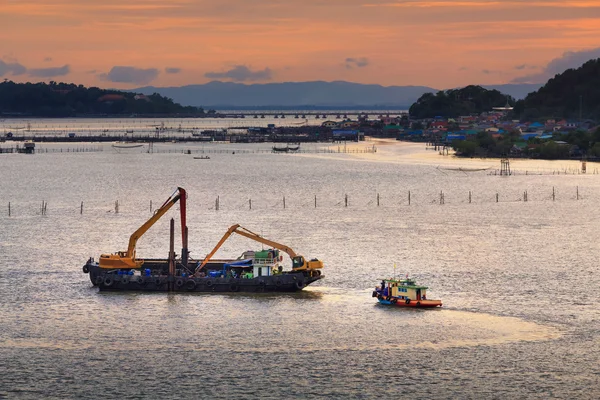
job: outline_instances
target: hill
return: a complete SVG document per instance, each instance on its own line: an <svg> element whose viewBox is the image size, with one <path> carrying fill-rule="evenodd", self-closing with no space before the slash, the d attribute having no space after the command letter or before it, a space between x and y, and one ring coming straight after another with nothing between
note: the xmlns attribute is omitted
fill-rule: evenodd
<svg viewBox="0 0 600 400"><path fill-rule="evenodd" d="M322 81L257 84L245 84L226 82L214 81L200 85L192 85L177 87L143 87L132 90L141 93L158 93L173 99L182 104L222 109L244 108L249 109L333 108L362 109L368 108L383 109L387 108L396 109L406 109L425 93L437 93L437 89L424 86L388 86L361 84L341 81L327 82ZM506 87L509 94L518 93L517 98L521 98L530 91L537 89L540 85L498 85L497 88Z"/></svg>
<svg viewBox="0 0 600 400"><path fill-rule="evenodd" d="M95 87L87 88L82 85L63 83L15 83L11 81L0 82L0 115L9 116L62 117L111 115L112 116L128 116L133 114L142 115L192 115L203 114L203 110L195 107L184 107L159 94L139 95L135 93L100 89Z"/></svg>
<svg viewBox="0 0 600 400"><path fill-rule="evenodd" d="M410 107L409 111L411 116L419 119L440 116L447 118L454 118L463 115L478 114L492 110L493 107L500 107L505 105L508 100L513 105L514 99L496 90L489 90L479 86L475 86L471 85L461 89L453 89L445 91L440 91L435 94L431 93L427 93L422 96Z"/></svg>
<svg viewBox="0 0 600 400"><path fill-rule="evenodd" d="M526 96L524 100L517 102L514 112L523 120L531 120L553 118L564 119L578 119L580 115L584 119L600 120L600 59L594 59L587 62L577 69L569 69L551 79L538 90Z"/></svg>

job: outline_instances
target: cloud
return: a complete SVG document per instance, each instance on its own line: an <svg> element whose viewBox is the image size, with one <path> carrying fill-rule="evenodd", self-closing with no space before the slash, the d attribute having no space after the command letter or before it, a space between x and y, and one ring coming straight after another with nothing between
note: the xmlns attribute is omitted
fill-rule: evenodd
<svg viewBox="0 0 600 400"><path fill-rule="evenodd" d="M485 69L481 71L483 72L482 73L486 74L490 74L493 72L487 69Z"/></svg>
<svg viewBox="0 0 600 400"><path fill-rule="evenodd" d="M595 48L593 49L578 51L571 51L565 52L562 56L552 60L544 67L542 72L518 77L513 79L510 83L544 83L555 75L563 72L568 69L574 68L578 68L586 62L592 59L600 58L600 48Z"/></svg>
<svg viewBox="0 0 600 400"><path fill-rule="evenodd" d="M10 74L14 76L21 75L27 72L27 68L21 64L15 61L16 62L11 62L7 63L1 60L0 61L0 77L1 77L7 74Z"/></svg>
<svg viewBox="0 0 600 400"><path fill-rule="evenodd" d="M182 69L181 68L171 67L166 67L165 70L166 73L169 74L175 74L180 73Z"/></svg>
<svg viewBox="0 0 600 400"><path fill-rule="evenodd" d="M49 78L58 76L62 76L66 75L70 73L70 65L65 65L60 67L37 68L28 70L28 74L33 77Z"/></svg>
<svg viewBox="0 0 600 400"><path fill-rule="evenodd" d="M522 64L514 67L515 70L523 70L527 69L531 70L539 68L536 65Z"/></svg>
<svg viewBox="0 0 600 400"><path fill-rule="evenodd" d="M465 71L469 70L469 68L465 66L460 67L458 70L461 71Z"/></svg>
<svg viewBox="0 0 600 400"><path fill-rule="evenodd" d="M159 74L159 70L155 68L142 69L131 66L114 66L107 74L105 73L99 75L100 79L106 80L117 83L147 84L156 79Z"/></svg>
<svg viewBox="0 0 600 400"><path fill-rule="evenodd" d="M225 72L208 72L203 75L207 78L214 79L226 79L238 82L251 81L263 81L272 79L272 70L269 68L265 68L264 70L260 70L252 71L247 67L243 65L238 65L233 68Z"/></svg>
<svg viewBox="0 0 600 400"><path fill-rule="evenodd" d="M53 60L52 57L45 57L44 60L44 62L51 62Z"/></svg>
<svg viewBox="0 0 600 400"><path fill-rule="evenodd" d="M361 68L365 67L369 65L369 61L368 58L364 57L352 58L354 57L350 57L345 59L345 66L347 69L351 69L355 67Z"/></svg>

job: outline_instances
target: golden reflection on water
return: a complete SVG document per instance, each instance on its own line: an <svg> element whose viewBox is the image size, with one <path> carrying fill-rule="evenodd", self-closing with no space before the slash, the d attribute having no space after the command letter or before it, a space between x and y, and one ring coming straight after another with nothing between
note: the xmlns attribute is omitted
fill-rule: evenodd
<svg viewBox="0 0 600 400"><path fill-rule="evenodd" d="M436 350L461 347L492 346L519 342L546 341L560 338L562 334L559 329L518 318L440 308L428 310L405 309L384 306L370 300L364 292L345 292L336 288L316 287L301 293L286 295L211 295L167 294L164 301L159 301L168 309L185 307L185 311L175 318L185 318L188 324L191 320L203 318L203 310L192 307L205 299L210 299L212 304L222 304L222 313L230 322L224 326L223 337L232 337L232 342L225 340L218 342L220 350L239 352L260 353L329 351L347 351L401 350L418 348ZM295 340L283 341L272 340L254 342L254 334L261 329L255 322L237 323L247 320L247 312L240 304L248 301L277 309L273 313L287 313L288 308L313 306L316 313L330 312L340 308L341 316L329 314L330 322L341 327L334 337L322 332L323 323L312 325L304 320L302 330L310 331L310 335L304 335L289 331ZM0 347L7 348L82 350L99 346L107 350L137 350L140 345L135 341L106 339L102 340L82 337L74 339L37 338L11 338L0 340ZM214 336L214 332L204 332L200 329L197 337L191 337L186 340L170 340L166 343L144 334L144 350L168 350L173 347L201 352L214 350L214 338L199 340L206 333ZM380 331L372 330L374 321L384 321L386 328ZM122 297L127 303L135 299L119 294L110 294L109 297ZM344 319L351 320L351 331L345 332ZM240 330L246 330L249 336L245 339L238 337ZM341 310L344 306L353 308L350 316ZM441 329L451 333L446 337L438 335ZM328 340L315 340L313 336L321 337L324 333ZM144 300L145 295L135 295L136 300ZM162 318L169 318L168 311ZM266 339L274 339L267 334ZM77 323L76 317L71 323Z"/></svg>

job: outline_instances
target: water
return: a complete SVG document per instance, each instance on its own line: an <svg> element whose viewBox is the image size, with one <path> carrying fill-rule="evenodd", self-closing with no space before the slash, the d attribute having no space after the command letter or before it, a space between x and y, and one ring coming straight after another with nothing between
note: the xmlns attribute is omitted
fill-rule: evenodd
<svg viewBox="0 0 600 400"><path fill-rule="evenodd" d="M515 166L541 175L490 176L488 171L466 173L441 169L437 166L496 166L493 160L454 160L423 151L423 145L379 145L377 154L351 154L213 154L210 160L194 160L190 155L105 152L0 156L0 398L369 398L393 396L429 398L598 398L600 394L600 281L598 270L600 175L550 175L552 170L574 168L574 163L521 161ZM99 293L80 270L87 257L125 249L129 235L150 216L150 200L156 209L178 185L187 189L191 255L200 258L210 250L234 222L293 247L298 253L325 261L324 280L300 293L280 295L243 295ZM427 297L443 299L444 308L436 310L402 310L378 306L370 294L380 278L394 274L409 274L430 288ZM139 241L138 254L144 257L165 257L168 251L168 218L162 219ZM241 237L232 237L216 255L230 257L261 246ZM254 145L212 144L218 148L250 148ZM48 201L47 216L40 215L41 201ZM445 194L445 205L439 205L439 191ZM215 197L220 196L220 211L215 211ZM120 204L118 214L113 211L116 199ZM176 206L168 215L177 218ZM526 189L529 201L521 200Z"/></svg>
<svg viewBox="0 0 600 400"><path fill-rule="evenodd" d="M245 113L252 114L242 118L137 118L133 117L117 118L58 118L54 119L38 118L16 118L0 119L0 132L2 136L10 132L16 137L24 136L28 137L57 135L66 136L70 133L74 133L78 136L111 135L121 135L126 133L132 137L153 134L159 129L162 135L166 134L170 136L184 135L188 136L192 133L197 133L203 130L211 130L228 128L233 130L249 127L266 127L271 124L280 127L318 126L328 120L341 122L345 117L356 120L361 113L373 116L388 115L394 117L407 112L402 110L363 110L359 111L329 110L318 111L318 115L309 114L302 118L303 114L311 111L295 110L297 111L283 111L283 113L296 113L299 117L295 119L295 115L287 115L283 119L280 114L275 118L274 111L219 111L225 114L236 114Z"/></svg>

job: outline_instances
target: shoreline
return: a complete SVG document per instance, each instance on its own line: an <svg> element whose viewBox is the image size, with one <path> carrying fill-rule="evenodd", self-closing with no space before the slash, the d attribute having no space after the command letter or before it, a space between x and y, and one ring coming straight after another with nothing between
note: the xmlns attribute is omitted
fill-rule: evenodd
<svg viewBox="0 0 600 400"><path fill-rule="evenodd" d="M346 144L348 149L361 149L375 145L376 153L349 153L352 158L370 162L382 162L405 165L429 165L435 167L466 168L488 168L489 172L501 169L500 158L469 158L455 157L453 150L447 155L442 155L437 151L426 149L426 144L421 142L413 142L399 141L394 139L366 137L364 142L354 142ZM581 169L581 160L548 160L524 158L509 158L511 169L515 171L547 172L567 170L568 174ZM589 175L594 174L593 169L600 166L600 161L587 161ZM450 173L454 172L465 173L477 171L443 171Z"/></svg>

